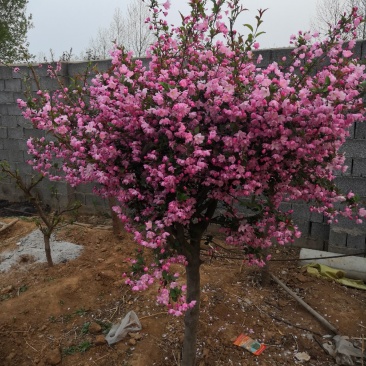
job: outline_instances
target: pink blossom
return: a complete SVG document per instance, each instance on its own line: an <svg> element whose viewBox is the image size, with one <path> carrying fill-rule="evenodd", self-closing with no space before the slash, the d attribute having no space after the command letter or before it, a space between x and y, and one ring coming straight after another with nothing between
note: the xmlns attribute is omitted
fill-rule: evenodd
<svg viewBox="0 0 366 366"><path fill-rule="evenodd" d="M179 91L175 88L173 89L171 89L169 93L166 94L173 100L176 100L179 96L180 95Z"/></svg>
<svg viewBox="0 0 366 366"><path fill-rule="evenodd" d="M202 144L205 138L201 133L199 133L194 136L194 140L195 144L198 144L196 145Z"/></svg>
<svg viewBox="0 0 366 366"><path fill-rule="evenodd" d="M163 5L163 7L167 10L169 10L171 5L170 0L167 0Z"/></svg>
<svg viewBox="0 0 366 366"><path fill-rule="evenodd" d="M342 55L343 53L343 57L347 57L347 58L352 56L353 54L353 52L349 50L343 50Z"/></svg>

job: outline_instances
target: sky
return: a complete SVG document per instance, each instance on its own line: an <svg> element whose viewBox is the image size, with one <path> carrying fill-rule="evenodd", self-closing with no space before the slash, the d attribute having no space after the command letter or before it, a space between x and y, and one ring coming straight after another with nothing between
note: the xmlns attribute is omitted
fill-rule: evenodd
<svg viewBox="0 0 366 366"><path fill-rule="evenodd" d="M95 37L99 28L108 28L116 8L120 8L122 12L126 11L129 0L29 0L27 10L32 14L34 27L28 34L28 40L30 44L30 52L38 57L42 54L46 56L50 55L51 48L57 59L65 51L73 50L73 54L78 55L88 47L91 38ZM315 15L317 0L243 0L242 4L250 10L242 16L241 23L255 24L254 18L258 9L268 9L264 16L264 22L260 28L267 33L260 36L258 40L262 48L275 48L289 46L289 37L301 30L310 30L311 20ZM180 19L179 11L186 15L189 8L187 0L171 0L172 4L168 18L168 22L177 25Z"/></svg>

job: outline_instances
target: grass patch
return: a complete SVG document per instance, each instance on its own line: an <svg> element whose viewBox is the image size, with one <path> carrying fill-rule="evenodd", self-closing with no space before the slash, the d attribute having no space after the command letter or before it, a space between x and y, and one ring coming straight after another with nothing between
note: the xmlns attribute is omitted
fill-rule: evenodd
<svg viewBox="0 0 366 366"><path fill-rule="evenodd" d="M74 314L81 316L83 316L87 314L88 312L89 311L83 308L79 308L81 309L77 309Z"/></svg>
<svg viewBox="0 0 366 366"><path fill-rule="evenodd" d="M84 341L78 345L68 347L63 349L62 353L64 354L62 355L72 355L76 353L83 353L87 351L92 347L92 343L88 341Z"/></svg>

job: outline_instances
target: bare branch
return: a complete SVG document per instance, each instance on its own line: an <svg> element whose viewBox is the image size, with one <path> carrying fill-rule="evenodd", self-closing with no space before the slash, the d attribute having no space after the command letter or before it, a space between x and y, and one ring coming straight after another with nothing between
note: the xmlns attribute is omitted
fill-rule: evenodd
<svg viewBox="0 0 366 366"><path fill-rule="evenodd" d="M316 14L311 24L313 30L318 32L323 35L327 34L330 28L331 27L337 24L341 17L345 13L350 13L353 7L357 7L359 14L365 17L366 13L366 0L318 0L316 10ZM357 39L366 39L366 32L365 23L361 23L357 30Z"/></svg>
<svg viewBox="0 0 366 366"><path fill-rule="evenodd" d="M125 18L120 8L115 9L109 28L100 28L97 33L96 37L91 39L89 46L82 56L82 58L90 60L103 59L109 58L109 51L116 45L120 47L123 46L128 50L133 52L135 57L144 57L148 48L154 41L154 36L145 21L149 14L149 10L145 3L141 0L132 0L128 6Z"/></svg>

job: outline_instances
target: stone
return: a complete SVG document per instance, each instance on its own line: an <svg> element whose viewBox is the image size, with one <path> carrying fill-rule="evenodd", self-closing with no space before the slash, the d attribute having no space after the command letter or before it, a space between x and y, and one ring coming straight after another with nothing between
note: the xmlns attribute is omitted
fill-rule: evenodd
<svg viewBox="0 0 366 366"><path fill-rule="evenodd" d="M106 271L102 271L98 273L100 277L107 279L114 280L115 280L120 276L114 272L110 270L104 270Z"/></svg>
<svg viewBox="0 0 366 366"><path fill-rule="evenodd" d="M204 294L201 299L202 302L205 303L209 301L209 298L207 294Z"/></svg>
<svg viewBox="0 0 366 366"><path fill-rule="evenodd" d="M102 328L99 324L95 322L91 322L88 329L89 333L95 335L101 332Z"/></svg>
<svg viewBox="0 0 366 366"><path fill-rule="evenodd" d="M11 361L12 360L16 357L16 353L15 352L11 352L11 354L10 352L6 358L7 361Z"/></svg>
<svg viewBox="0 0 366 366"><path fill-rule="evenodd" d="M128 342L130 346L131 344L132 346L136 345L137 342L136 339L132 338L131 339L130 338Z"/></svg>
<svg viewBox="0 0 366 366"><path fill-rule="evenodd" d="M136 333L129 333L127 334L131 337L130 338L137 340L141 340L142 339L142 335L138 332Z"/></svg>
<svg viewBox="0 0 366 366"><path fill-rule="evenodd" d="M7 294L13 291L14 290L14 286L12 285L10 285L2 289L0 293L3 294L1 295Z"/></svg>
<svg viewBox="0 0 366 366"><path fill-rule="evenodd" d="M126 280L117 280L119 281L116 281L112 284L117 287L124 285Z"/></svg>
<svg viewBox="0 0 366 366"><path fill-rule="evenodd" d="M45 360L46 358L46 363L51 366L60 364L62 360L60 349L56 348L47 352L46 355Z"/></svg>
<svg viewBox="0 0 366 366"><path fill-rule="evenodd" d="M300 274L296 276L297 280L302 283L308 282L309 280L310 279L302 274Z"/></svg>
<svg viewBox="0 0 366 366"><path fill-rule="evenodd" d="M305 352L299 352L294 355L297 361L301 361L299 362L305 361L305 362L310 360L311 358L309 354Z"/></svg>
<svg viewBox="0 0 366 366"><path fill-rule="evenodd" d="M281 307L285 307L288 303L288 301L281 299L278 300L278 305Z"/></svg>
<svg viewBox="0 0 366 366"><path fill-rule="evenodd" d="M104 335L97 335L94 340L94 344L97 346L105 345L106 344L106 340Z"/></svg>

